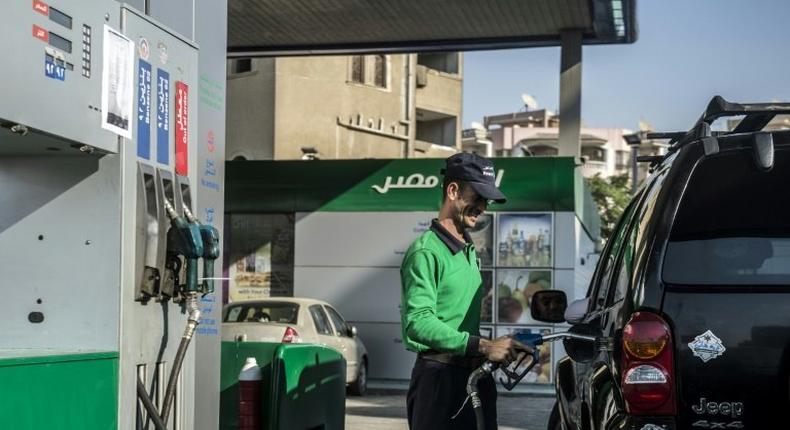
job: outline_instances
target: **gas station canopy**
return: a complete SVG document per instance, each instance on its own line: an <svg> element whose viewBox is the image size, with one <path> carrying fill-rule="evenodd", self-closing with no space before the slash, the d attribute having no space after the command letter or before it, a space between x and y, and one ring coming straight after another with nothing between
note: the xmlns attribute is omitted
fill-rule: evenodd
<svg viewBox="0 0 790 430"><path fill-rule="evenodd" d="M637 39L636 0L228 0L228 57L334 54L383 52L454 51L554 46L561 45L561 34L569 30L582 31L582 44L603 44L632 43Z"/></svg>

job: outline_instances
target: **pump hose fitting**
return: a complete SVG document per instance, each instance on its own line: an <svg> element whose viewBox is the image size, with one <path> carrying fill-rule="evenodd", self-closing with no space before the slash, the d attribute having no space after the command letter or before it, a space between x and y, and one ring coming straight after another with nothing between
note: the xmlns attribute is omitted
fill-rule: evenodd
<svg viewBox="0 0 790 430"><path fill-rule="evenodd" d="M189 313L187 325L178 348L169 377L161 413L162 422L167 423L173 400L177 381L189 344L194 334L199 323L200 313L197 302L197 293L189 293L186 298L186 306Z"/></svg>
<svg viewBox="0 0 790 430"><path fill-rule="evenodd" d="M484 413L482 407L482 402L479 396L478 389L478 383L480 379L492 373L498 365L490 361L486 361L483 365L473 371L470 375L467 382L466 389L468 396L471 401L472 406L475 416L477 430L485 430L485 422Z"/></svg>

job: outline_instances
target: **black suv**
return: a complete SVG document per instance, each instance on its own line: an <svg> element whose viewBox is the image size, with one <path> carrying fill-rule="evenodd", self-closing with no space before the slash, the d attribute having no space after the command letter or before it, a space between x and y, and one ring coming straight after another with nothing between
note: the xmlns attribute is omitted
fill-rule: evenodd
<svg viewBox="0 0 790 430"><path fill-rule="evenodd" d="M596 342L566 338L564 345L568 356L558 362L556 372L556 403L549 430L776 429L790 427L790 130L763 131L776 114L790 114L790 104L735 104L715 96L698 122L689 132L659 134L653 137L670 139L667 156L651 158L652 172L623 214L598 263L586 298L565 306L564 292L544 291L544 298L562 301L559 311L533 306L533 317L548 322L567 320L573 332L597 337ZM744 116L732 132L711 132L712 121L726 116Z"/></svg>

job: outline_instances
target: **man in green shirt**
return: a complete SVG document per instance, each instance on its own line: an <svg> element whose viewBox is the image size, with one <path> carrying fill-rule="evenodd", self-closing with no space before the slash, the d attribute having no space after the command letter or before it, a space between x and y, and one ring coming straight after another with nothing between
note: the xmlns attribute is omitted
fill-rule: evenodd
<svg viewBox="0 0 790 430"><path fill-rule="evenodd" d="M444 171L443 199L438 218L433 220L430 230L421 235L406 252L401 268L401 317L403 341L407 349L419 353L412 372L407 400L408 420L411 430L475 429L475 419L471 407L466 406L456 418L452 418L462 405L466 396L465 386L470 373L487 359L496 362L513 360L519 351L528 349L508 336L490 340L479 337L480 310L483 291L478 258L467 230L474 227L478 217L486 210L489 201L505 203L505 196L496 188L494 167L491 161L477 154L461 153L448 157ZM496 388L492 378L488 377L480 381L479 388L488 430L496 429Z"/></svg>

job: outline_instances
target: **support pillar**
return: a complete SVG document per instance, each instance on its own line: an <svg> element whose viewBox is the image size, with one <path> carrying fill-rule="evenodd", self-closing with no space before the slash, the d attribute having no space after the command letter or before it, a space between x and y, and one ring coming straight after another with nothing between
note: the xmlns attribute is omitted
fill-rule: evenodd
<svg viewBox="0 0 790 430"><path fill-rule="evenodd" d="M580 148L581 142L580 138L581 130L581 90L582 68L582 31L573 29L563 31L561 35L561 68L559 114L560 118L558 151L560 156L570 156L579 157L581 153Z"/></svg>

